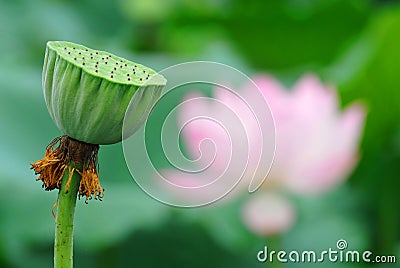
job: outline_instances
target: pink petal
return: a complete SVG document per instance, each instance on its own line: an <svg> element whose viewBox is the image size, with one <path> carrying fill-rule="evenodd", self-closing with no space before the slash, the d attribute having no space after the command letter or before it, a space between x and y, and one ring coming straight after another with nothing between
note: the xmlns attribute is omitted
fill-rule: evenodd
<svg viewBox="0 0 400 268"><path fill-rule="evenodd" d="M287 134L290 128L278 127L278 146L277 157L278 165L282 170L285 169L281 174L283 181L288 188L293 191L300 194L306 194L323 192L333 188L347 177L358 161L358 154L357 150L362 129L365 113L362 107L357 105L350 108L342 115L338 115L326 114L320 118L321 114L316 113L313 118L298 118L296 123L290 123L297 126L297 131L294 129L291 130L293 134Z"/></svg>
<svg viewBox="0 0 400 268"><path fill-rule="evenodd" d="M271 109L275 116L274 112L282 109L286 106L289 96L287 91L276 79L269 75L260 74L251 78L259 88L266 99Z"/></svg>
<svg viewBox="0 0 400 268"><path fill-rule="evenodd" d="M341 183L345 179L346 179L358 161L357 155L334 155L330 157L322 159L318 162L314 163L308 167L304 168L301 173L299 172L296 177L292 177L286 180L286 185L288 189L295 193L302 195L312 195L328 191L333 189Z"/></svg>
<svg viewBox="0 0 400 268"><path fill-rule="evenodd" d="M203 160L199 160L204 164L208 163L213 159L213 164L210 168L220 172L226 169L229 164L233 168L242 166L249 162L251 166L249 172L253 171L258 162L261 146L261 134L255 117L248 103L246 103L246 96L243 97L224 89L217 88L214 90L215 100L205 99L194 99L202 96L200 95L191 95L185 98L185 100L193 99L189 102L184 102L180 108L179 117L179 125L184 126L182 133L188 153L195 158L202 156ZM239 155L239 157L232 157L233 146L235 150L233 155ZM238 175L242 170L238 168Z"/></svg>
<svg viewBox="0 0 400 268"><path fill-rule="evenodd" d="M317 76L310 74L300 77L300 80L294 85L293 91L291 95L293 103L300 111L297 111L303 114L315 113L316 112L320 114L329 115L329 114L333 115L337 112L338 106L336 90L331 86L327 86L321 83Z"/></svg>
<svg viewBox="0 0 400 268"><path fill-rule="evenodd" d="M242 212L242 218L247 228L256 234L262 236L274 235L283 233L289 230L294 224L296 217L296 213L292 203L278 194L271 192L264 192L249 199L244 206Z"/></svg>
<svg viewBox="0 0 400 268"><path fill-rule="evenodd" d="M196 159L200 157L200 162L204 165L208 165L210 161L214 161L213 167L219 170L225 167L230 158L231 152L228 150L231 146L230 137L224 128L214 119L219 119L214 116L216 111L213 106L211 101L198 94L190 94L185 97L185 101L180 105L178 117L179 127L183 127L181 135L182 135L185 143L185 147L193 158Z"/></svg>
<svg viewBox="0 0 400 268"><path fill-rule="evenodd" d="M189 173L171 169L169 170L161 170L160 173L165 180L158 180L162 190L164 195L167 195L171 198L175 199L175 203L180 204L193 204L197 205L202 204L207 204L222 199L226 201L230 200L242 192L236 191L235 186L237 183L236 178L232 176L227 176L224 174L219 174L213 171L207 170L200 173Z"/></svg>

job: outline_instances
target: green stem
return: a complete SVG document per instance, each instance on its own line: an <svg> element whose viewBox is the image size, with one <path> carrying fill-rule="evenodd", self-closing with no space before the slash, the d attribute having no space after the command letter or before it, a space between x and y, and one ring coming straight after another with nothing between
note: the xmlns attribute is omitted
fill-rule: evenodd
<svg viewBox="0 0 400 268"><path fill-rule="evenodd" d="M62 180L62 184L58 196L58 206L56 222L54 253L54 268L69 268L73 267L73 231L74 215L77 195L81 177L77 171L73 172L69 185L69 189L65 189L70 176L70 172L74 168L74 164L72 162L69 167L67 167Z"/></svg>
<svg viewBox="0 0 400 268"><path fill-rule="evenodd" d="M269 251L275 250L273 251L277 252L283 249L280 247L282 246L281 241L281 237L278 235L275 235L268 237L267 242L268 247ZM272 263L270 259L267 265L268 268L280 268L283 266L282 263L279 262L275 254Z"/></svg>

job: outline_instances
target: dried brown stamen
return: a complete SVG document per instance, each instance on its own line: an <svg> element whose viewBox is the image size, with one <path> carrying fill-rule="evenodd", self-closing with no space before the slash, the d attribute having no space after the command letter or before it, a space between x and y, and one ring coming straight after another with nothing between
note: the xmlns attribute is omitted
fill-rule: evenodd
<svg viewBox="0 0 400 268"><path fill-rule="evenodd" d="M93 197L100 200L104 195L104 190L100 184L97 172L97 160L99 145L90 144L78 141L66 136L62 136L53 140L47 147L45 157L42 159L37 161L31 165L36 174L40 174L37 180L41 180L43 183L43 188L48 191L61 188L61 182L68 167L69 175L67 179L65 190L68 191L70 182L73 174L76 172L80 174L82 178L80 182L78 194L79 198L85 196L87 201Z"/></svg>

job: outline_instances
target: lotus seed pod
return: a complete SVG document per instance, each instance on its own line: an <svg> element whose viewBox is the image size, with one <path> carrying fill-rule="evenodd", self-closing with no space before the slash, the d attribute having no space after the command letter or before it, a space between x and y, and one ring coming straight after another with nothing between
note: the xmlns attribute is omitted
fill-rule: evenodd
<svg viewBox="0 0 400 268"><path fill-rule="evenodd" d="M132 133L144 122L166 83L166 79L151 69L144 66L124 59L107 52L94 50L81 45L60 41L51 41L47 43L43 71L43 87L46 105L51 116L57 127L66 135L74 139L91 144L110 144L119 142L122 138L122 124L127 107L131 100L137 103L135 112L135 122L128 122Z"/></svg>

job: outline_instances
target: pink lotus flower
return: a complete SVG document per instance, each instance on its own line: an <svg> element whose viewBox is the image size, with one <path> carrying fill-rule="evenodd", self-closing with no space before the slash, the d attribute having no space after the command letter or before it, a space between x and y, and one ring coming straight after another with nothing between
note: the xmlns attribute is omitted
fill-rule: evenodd
<svg viewBox="0 0 400 268"><path fill-rule="evenodd" d="M275 120L276 142L276 150L274 163L267 179L257 193L251 195L242 212L244 222L250 230L260 235L268 235L284 232L292 226L295 220L295 208L283 193L288 192L298 195L306 195L322 193L333 189L348 177L358 160L358 146L365 118L365 111L361 104L351 104L344 112L340 111L335 89L331 86L325 86L314 75L306 75L297 82L292 90L286 90L274 78L264 75L252 78L268 102ZM211 174L225 173L227 164L231 164L231 170L240 165L240 161L232 163L230 148L230 140L238 134L234 132L226 133L216 122L204 119L192 120L182 131L185 146L193 159L199 158L199 162L209 168L202 174L183 176L170 171L166 172L168 178L178 184L193 186L205 181L210 182ZM249 177L259 166L257 161L261 143L265 137L261 136L255 119L241 98L226 90L214 89L214 97L233 111L243 124L247 134L247 146L237 146L231 149L244 153L248 166L241 181L242 185L249 184ZM230 122L234 120L220 105L216 105L205 99L200 99L195 102L182 105L179 115L179 121L184 124L200 114ZM258 98L256 94L245 86L240 93L246 99ZM198 94L190 94L187 99L202 96ZM247 189L238 185L236 193ZM201 143L208 139L215 143ZM241 167L236 171L241 173Z"/></svg>

